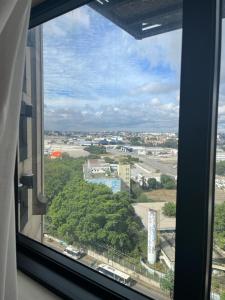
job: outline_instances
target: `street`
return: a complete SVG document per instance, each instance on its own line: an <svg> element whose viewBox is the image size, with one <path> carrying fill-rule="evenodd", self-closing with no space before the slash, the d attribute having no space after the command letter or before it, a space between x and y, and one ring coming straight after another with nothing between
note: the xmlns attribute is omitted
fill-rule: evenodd
<svg viewBox="0 0 225 300"><path fill-rule="evenodd" d="M130 287L133 289L139 292L152 298L156 298L158 300L169 300L169 297L163 294L160 290L155 287L151 286L148 287L146 283L139 281L137 283L137 279L135 278L136 283ZM61 253L63 253L65 246L62 245L53 240L50 241L49 239L44 238L43 244ZM100 262L97 262L95 258L94 258L90 256L86 255L84 256L78 260L80 262L86 266L93 268Z"/></svg>

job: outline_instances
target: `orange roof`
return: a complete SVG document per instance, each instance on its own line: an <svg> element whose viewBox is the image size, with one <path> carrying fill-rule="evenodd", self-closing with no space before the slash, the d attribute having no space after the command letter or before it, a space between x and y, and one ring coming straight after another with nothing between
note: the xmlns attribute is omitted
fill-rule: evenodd
<svg viewBox="0 0 225 300"><path fill-rule="evenodd" d="M62 157L62 152L60 151L54 151L51 153L51 157Z"/></svg>

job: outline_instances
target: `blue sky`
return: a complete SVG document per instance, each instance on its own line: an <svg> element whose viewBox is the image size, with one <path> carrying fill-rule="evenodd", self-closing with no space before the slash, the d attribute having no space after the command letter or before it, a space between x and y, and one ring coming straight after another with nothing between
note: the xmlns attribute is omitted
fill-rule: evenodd
<svg viewBox="0 0 225 300"><path fill-rule="evenodd" d="M159 35L139 41L134 38L94 11L86 6L44 24L44 85L45 107L45 128L52 130L113 130L154 131L177 131L178 122L181 48L181 40L182 34L181 30ZM225 114L225 106L221 105L220 112Z"/></svg>

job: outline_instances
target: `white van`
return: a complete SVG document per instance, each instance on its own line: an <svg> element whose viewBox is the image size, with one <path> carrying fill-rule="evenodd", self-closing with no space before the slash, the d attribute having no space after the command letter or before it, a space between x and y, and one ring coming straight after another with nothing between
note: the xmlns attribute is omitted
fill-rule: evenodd
<svg viewBox="0 0 225 300"><path fill-rule="evenodd" d="M80 259L82 255L81 251L78 250L71 246L68 246L68 248L67 246L63 252L63 254L67 256L76 260Z"/></svg>

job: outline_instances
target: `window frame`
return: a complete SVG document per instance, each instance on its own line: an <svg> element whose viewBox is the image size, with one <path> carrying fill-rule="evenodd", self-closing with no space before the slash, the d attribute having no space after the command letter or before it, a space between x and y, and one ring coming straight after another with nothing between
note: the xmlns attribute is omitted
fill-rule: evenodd
<svg viewBox="0 0 225 300"><path fill-rule="evenodd" d="M180 100L178 160L177 208L176 225L175 293L173 299L178 300L200 299L205 300L210 300L211 277L213 224L214 210L215 166L218 98L220 67L222 8L222 0L183 0L183 25ZM18 232L18 223L16 222L17 254L17 265L19 269L65 299L132 299L139 300L154 299L143 295L108 278L103 276L96 271L70 259L40 243L33 240ZM30 28L31 28L90 2L92 0L48 0L31 9ZM17 165L16 163L15 183L16 221L18 217L17 212L18 208ZM198 198L198 204L196 208L196 194ZM196 180L201 182L196 186ZM192 114L190 123L190 111ZM190 213L192 215L190 223Z"/></svg>

